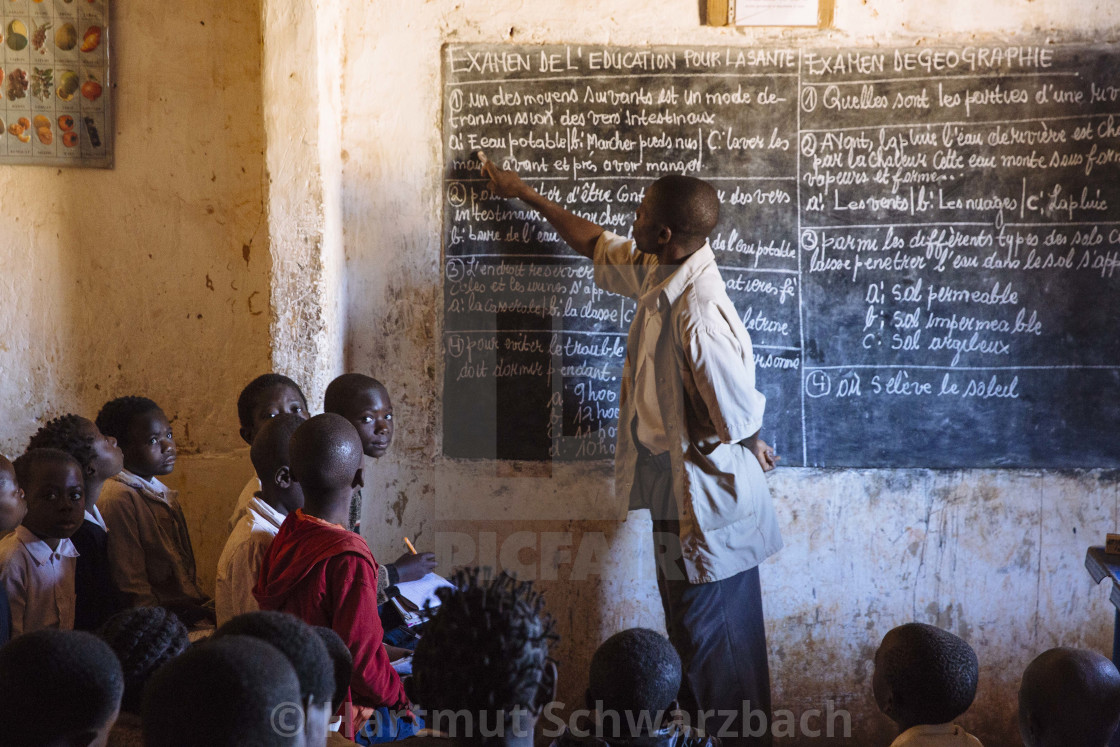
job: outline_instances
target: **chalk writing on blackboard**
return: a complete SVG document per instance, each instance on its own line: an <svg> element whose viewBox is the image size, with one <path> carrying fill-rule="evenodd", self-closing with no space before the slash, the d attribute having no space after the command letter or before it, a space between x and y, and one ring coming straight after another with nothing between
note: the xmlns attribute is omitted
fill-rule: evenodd
<svg viewBox="0 0 1120 747"><path fill-rule="evenodd" d="M520 203L493 198L471 152L482 147L503 167L516 169L543 194L609 230L626 235L648 183L667 173L689 173L713 182L721 199L722 219L710 240L730 295L753 339L759 387L768 398L765 434L790 465L892 467L1120 467L1120 333L1120 87L1113 85L1119 57L1110 49L1078 46L975 46L936 49L632 48L565 46L448 46L444 48L444 453L451 457L517 459L603 459L612 456L618 413L618 391L632 302L596 289L591 264L568 250L551 227Z"/></svg>

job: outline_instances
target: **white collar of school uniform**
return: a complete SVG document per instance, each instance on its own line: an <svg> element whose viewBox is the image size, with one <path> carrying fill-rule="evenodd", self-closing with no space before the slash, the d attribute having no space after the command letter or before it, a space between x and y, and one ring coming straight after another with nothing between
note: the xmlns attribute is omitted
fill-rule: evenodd
<svg viewBox="0 0 1120 747"><path fill-rule="evenodd" d="M122 469L122 471L111 478L137 490L145 490L157 496L158 496L166 502L171 492L157 477L148 478L144 478L132 473L126 469Z"/></svg>
<svg viewBox="0 0 1120 747"><path fill-rule="evenodd" d="M69 538L60 539L57 549L52 550L49 545L24 526L20 525L16 531L20 541L25 547L37 566L49 565L55 557L78 557L78 552Z"/></svg>
<svg viewBox="0 0 1120 747"><path fill-rule="evenodd" d="M98 507L95 505L86 509L85 514L86 519L97 525L107 532L107 527L102 515Z"/></svg>
<svg viewBox="0 0 1120 747"><path fill-rule="evenodd" d="M258 495L254 495L247 506L251 511L270 524L274 525L278 529L282 525L286 517L262 499Z"/></svg>

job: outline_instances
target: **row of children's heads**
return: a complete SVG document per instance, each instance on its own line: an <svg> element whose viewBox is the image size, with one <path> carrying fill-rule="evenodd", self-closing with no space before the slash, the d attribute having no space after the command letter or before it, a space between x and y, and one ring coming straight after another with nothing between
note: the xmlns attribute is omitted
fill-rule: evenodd
<svg viewBox="0 0 1120 747"><path fill-rule="evenodd" d="M358 432L364 453L378 459L388 451L394 434L393 408L388 392L381 382L364 374L348 373L337 377L328 385L324 398L324 412L340 415L350 422ZM237 405L241 437L248 444L252 444L261 427L271 419L283 413L291 413L306 420L310 415L307 400L300 387L291 379L280 374L271 373L257 377L244 388L239 397Z"/></svg>
<svg viewBox="0 0 1120 747"><path fill-rule="evenodd" d="M128 396L107 402L93 421L72 413L50 420L31 438L26 453L13 464L0 455L0 533L11 531L23 521L40 536L66 537L75 512L80 518L88 503L95 502L100 484L125 468L144 479L166 475L174 469L177 453L170 421L158 404L144 397ZM354 426L365 454L378 458L387 452L393 438L393 412L388 393L379 381L361 374L345 374L332 381L325 396L325 411L338 414ZM250 445L264 424L284 412L301 421L309 416L305 395L295 381L278 374L265 374L253 380L242 392L237 403L241 435ZM262 458L270 476L287 463L286 441L295 427L279 430L254 459L255 467Z"/></svg>
<svg viewBox="0 0 1120 747"><path fill-rule="evenodd" d="M22 636L0 650L0 732L10 745L101 744L118 711L143 717L147 744L245 744L324 745L331 714L339 709L348 692L353 657L337 634L326 628L313 628L292 615L279 612L256 612L235 617L220 628L209 641L192 648L186 628L174 614L158 606L126 610L109 619L95 637L87 633L44 630ZM279 707L299 709L279 721L276 712Z"/></svg>
<svg viewBox="0 0 1120 747"><path fill-rule="evenodd" d="M970 708L976 695L980 667L974 650L963 639L932 625L912 623L893 628L884 638L875 656L872 689L878 707L904 731L915 726L953 722ZM1104 747L1120 722L1120 673L1112 662L1097 652L1058 647L1041 654L1025 669L1019 693L1019 716L1021 736L1028 747Z"/></svg>

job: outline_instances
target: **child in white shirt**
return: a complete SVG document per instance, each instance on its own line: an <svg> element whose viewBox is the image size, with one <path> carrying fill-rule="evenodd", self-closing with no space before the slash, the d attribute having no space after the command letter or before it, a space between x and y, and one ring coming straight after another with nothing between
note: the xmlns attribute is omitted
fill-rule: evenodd
<svg viewBox="0 0 1120 747"><path fill-rule="evenodd" d="M292 413L306 420L310 416L305 396L297 383L283 374L267 373L257 377L244 387L237 400L237 408L240 427L239 433L246 444L252 446L259 429L271 419L282 413ZM260 480L254 475L245 486L238 498L228 522L228 530L232 532L246 507L261 488Z"/></svg>
<svg viewBox="0 0 1120 747"><path fill-rule="evenodd" d="M900 734L890 747L982 747L980 741L952 722L967 711L975 697L978 680L978 661L974 650L962 639L933 625L910 623L895 628L887 633L875 655L872 686L875 699L881 711L898 725Z"/></svg>
<svg viewBox="0 0 1120 747"><path fill-rule="evenodd" d="M257 611L259 607L252 593L264 555L287 515L303 506L303 493L300 484L292 479L289 464L289 439L305 418L295 413L283 413L263 424L253 442L250 455L262 488L247 504L225 546L218 562L215 595L217 622L219 626L237 615Z"/></svg>
<svg viewBox="0 0 1120 747"><path fill-rule="evenodd" d="M17 480L25 489L27 512L17 530L0 541L0 579L8 596L12 615L12 637L44 628L70 630L74 628L76 551L70 538L83 522L85 508L84 479L79 462L65 452L53 449L32 449L17 459L14 465Z"/></svg>

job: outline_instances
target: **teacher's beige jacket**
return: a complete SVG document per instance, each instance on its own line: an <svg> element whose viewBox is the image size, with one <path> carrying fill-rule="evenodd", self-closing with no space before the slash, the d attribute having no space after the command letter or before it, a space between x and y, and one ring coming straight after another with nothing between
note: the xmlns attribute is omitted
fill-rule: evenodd
<svg viewBox="0 0 1120 747"><path fill-rule="evenodd" d="M631 329L620 399L621 404L615 459L615 493L620 515L641 503L639 495L630 501L637 456L632 427L636 416L633 372L636 330L641 329L646 314L660 314L661 324L654 360L658 404L671 447L670 454L685 566L691 584L718 581L754 567L782 548L782 540L768 486L755 455L737 442L755 434L761 427L766 398L756 389L753 351L749 335L728 296L709 244L688 257L672 275L655 286L649 271L658 264L655 257L639 253L633 241L605 231L594 248L595 282L601 289L636 299L638 303Z"/></svg>

